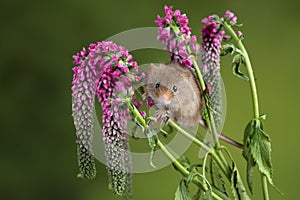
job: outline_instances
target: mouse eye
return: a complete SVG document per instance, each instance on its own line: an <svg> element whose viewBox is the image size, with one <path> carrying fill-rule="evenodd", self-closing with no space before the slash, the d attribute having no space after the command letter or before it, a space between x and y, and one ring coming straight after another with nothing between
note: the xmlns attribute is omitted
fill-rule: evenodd
<svg viewBox="0 0 300 200"><path fill-rule="evenodd" d="M160 87L160 82L156 83L155 87L156 89Z"/></svg>
<svg viewBox="0 0 300 200"><path fill-rule="evenodd" d="M176 92L177 90L177 88L174 84L173 89L173 91Z"/></svg>

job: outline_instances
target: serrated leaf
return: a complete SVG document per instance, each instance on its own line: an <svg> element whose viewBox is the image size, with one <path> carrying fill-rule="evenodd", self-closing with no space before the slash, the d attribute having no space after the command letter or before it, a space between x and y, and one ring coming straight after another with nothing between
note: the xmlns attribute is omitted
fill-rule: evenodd
<svg viewBox="0 0 300 200"><path fill-rule="evenodd" d="M249 81L249 78L240 71L240 67L243 63L243 56L240 54L236 54L233 58L232 64L233 74L238 77L246 81Z"/></svg>
<svg viewBox="0 0 300 200"><path fill-rule="evenodd" d="M242 200L250 200L250 197L247 195L246 190L244 186L241 181L241 178L234 163L233 164L233 169L231 177L231 185L232 193L235 199Z"/></svg>
<svg viewBox="0 0 300 200"><path fill-rule="evenodd" d="M179 184L175 193L175 200L192 200L192 199L189 193L189 189L187 184L185 180L183 179L182 179Z"/></svg>
<svg viewBox="0 0 300 200"><path fill-rule="evenodd" d="M272 176L271 150L271 144L269 136L264 132L263 128L263 124L261 120L259 119L254 119L249 122L245 130L244 135L244 146L243 155L247 161L247 173L251 173L246 176L251 178L252 170L252 169L256 163L257 164L260 172L264 174L267 178L269 182L273 185ZM251 179L247 182L251 184L252 184L252 180ZM248 187L252 187L251 185Z"/></svg>
<svg viewBox="0 0 300 200"><path fill-rule="evenodd" d="M226 196L228 196L226 189L225 183L221 173L220 169L216 164L214 160L211 160L210 164L210 168L212 184L213 187L222 193Z"/></svg>

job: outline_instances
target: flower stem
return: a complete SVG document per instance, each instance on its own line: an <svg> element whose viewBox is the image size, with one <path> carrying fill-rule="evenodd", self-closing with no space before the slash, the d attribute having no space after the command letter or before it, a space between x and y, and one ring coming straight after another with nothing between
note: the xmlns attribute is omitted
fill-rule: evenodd
<svg viewBox="0 0 300 200"><path fill-rule="evenodd" d="M269 200L268 186L267 177L263 174L261 172L261 177L262 181L263 189L264 200Z"/></svg>
<svg viewBox="0 0 300 200"><path fill-rule="evenodd" d="M229 180L230 180L231 172L230 174L229 168L228 166L224 166L224 164L215 152L215 151L194 137L192 136L180 127L175 123L170 120L169 123L171 126L191 140L198 145L208 151L219 166L228 179ZM159 147L172 162L177 169L185 176L187 177L189 175L189 171L183 167L158 139L157 142L158 147ZM145 120L140 114L137 108L131 103L129 99L124 101L127 105L130 111L134 116L137 121L143 128L148 129L149 127L146 122ZM213 192L212 191L212 195L215 199L222 200L218 195ZM199 181L195 179L196 186L197 185L199 185Z"/></svg>
<svg viewBox="0 0 300 200"><path fill-rule="evenodd" d="M215 146L216 152L222 161L223 163L223 165L228 166L228 164L223 154L222 153L218 135L214 119L213 114L209 105L207 104L206 103L207 110L209 117L210 123L209 128L213 137L213 139ZM194 66L195 72L196 70L196 75L200 83L200 87L204 92L206 88L204 80L197 62L196 61L194 57L193 56L192 61ZM229 166L228 169L222 169L225 171L223 171L229 179L230 181L230 175L231 177ZM188 50L190 51L189 48ZM228 173L229 171L229 175Z"/></svg>
<svg viewBox="0 0 300 200"><path fill-rule="evenodd" d="M213 151L213 149L212 149L208 146L189 133L183 129L173 121L171 120L169 120L168 124L173 128L184 136L189 139L201 148L202 148L206 151L210 153L214 152Z"/></svg>
<svg viewBox="0 0 300 200"><path fill-rule="evenodd" d="M191 134L187 132L179 126L174 122L171 119L169 122L169 125L184 136L189 139L201 148L202 148L206 151L211 154L212 157L216 162L220 168L229 180L230 180L231 174L230 169L227 162L225 164L222 160L213 149L208 146L196 138L191 135Z"/></svg>
<svg viewBox="0 0 300 200"><path fill-rule="evenodd" d="M248 75L249 76L250 84L253 105L254 119L259 119L259 109L258 98L255 80L253 71L249 57L246 49L240 38L238 37L236 33L232 28L232 27L225 22L224 21L224 26L235 40L236 40L238 46L245 60L245 64ZM269 197L267 180L266 176L262 173L261 172L262 182L262 186L263 190L264 200L269 200Z"/></svg>
<svg viewBox="0 0 300 200"><path fill-rule="evenodd" d="M210 122L210 126L211 132L213 136L214 143L217 150L220 149L220 143L218 139L218 135L214 121L213 115L209 106L207 106L207 110L209 115ZM197 61L196 62L195 58L192 58L193 65L196 73L196 75L199 81L202 91L205 91L206 87L204 80L199 67Z"/></svg>
<svg viewBox="0 0 300 200"><path fill-rule="evenodd" d="M175 159L175 158L167 149L160 141L158 138L157 144L158 146L165 154L170 160L176 168L179 172L180 171L183 176L188 177L190 174L190 172L180 164L180 162ZM206 192L208 189L207 187L203 187L205 186L200 181L195 178L193 178L192 181L196 186L201 185ZM222 198L217 195L217 194L212 191L211 191L213 198L218 200L222 200Z"/></svg>
<svg viewBox="0 0 300 200"><path fill-rule="evenodd" d="M240 38L237 35L230 25L228 25L225 21L224 26L229 32L236 41L239 48L240 49L245 60L245 64L247 72L249 77L251 90L252 98L254 113L254 118L257 119L259 118L259 111L258 98L255 80L253 71L252 69L250 60L246 49Z"/></svg>

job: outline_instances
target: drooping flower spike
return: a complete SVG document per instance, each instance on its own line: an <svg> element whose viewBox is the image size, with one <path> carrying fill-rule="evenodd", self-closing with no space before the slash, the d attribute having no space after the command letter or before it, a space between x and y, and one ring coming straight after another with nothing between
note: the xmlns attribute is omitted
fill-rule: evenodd
<svg viewBox="0 0 300 200"><path fill-rule="evenodd" d="M105 147L105 154L110 183L112 190L120 195L126 192L130 192L129 186L131 185L131 173L128 136L126 132L128 116L127 107L123 105L123 98L130 97L133 95L132 82L139 81L144 75L138 73L138 66L126 49L111 42L102 41L94 44L90 44L88 51L84 48L80 52L73 56L76 67L73 68L74 74L72 85L72 92L73 99L72 108L77 137L78 151L78 159L80 171L80 177L93 178L96 173L91 143L93 134L94 112L94 100L96 94L102 107L102 126L103 140Z"/></svg>

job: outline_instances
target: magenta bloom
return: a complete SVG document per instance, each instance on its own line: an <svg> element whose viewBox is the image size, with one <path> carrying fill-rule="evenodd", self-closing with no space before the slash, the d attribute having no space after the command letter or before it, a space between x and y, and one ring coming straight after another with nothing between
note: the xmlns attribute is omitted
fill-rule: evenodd
<svg viewBox="0 0 300 200"><path fill-rule="evenodd" d="M85 49L73 56L74 62L77 66L73 68L74 74L72 85L72 90L73 102L72 106L74 122L76 129L78 149L78 159L81 177L93 178L96 172L91 145L93 132L94 114L94 99L96 94L102 107L102 125L103 141L105 145L105 153L108 172L110 180L110 184L112 188L117 194L128 193L131 182L131 173L129 149L129 141L127 133L127 120L129 119L126 106L124 105L121 97L130 97L134 94L131 85L133 81L140 80L142 76L138 75L137 64L125 48L110 42L103 41L95 44L91 44L87 52ZM127 75L135 78L132 81Z"/></svg>
<svg viewBox="0 0 300 200"><path fill-rule="evenodd" d="M171 61L179 62L183 65L188 67L192 66L192 60L190 57L191 54L195 55L199 53L200 47L196 40L196 36L191 36L191 29L188 25L188 19L186 14L181 14L180 10L173 11L171 6L165 6L164 8L166 16L162 17L158 15L155 21L158 26L159 26L158 31L159 34L157 38L161 43L165 45L165 49L170 53L171 57Z"/></svg>
<svg viewBox="0 0 300 200"><path fill-rule="evenodd" d="M147 98L146 100L146 104L148 107L152 107L154 105L154 101L150 98Z"/></svg>
<svg viewBox="0 0 300 200"><path fill-rule="evenodd" d="M220 29L219 24L213 20L216 15L212 15L206 18L201 21L205 24L201 30L202 34L201 41L202 39L201 55L201 59L203 78L206 84L207 88L207 92L209 92L211 105L214 111L213 114L218 129L223 122L222 115L222 106L223 108L222 101L221 83L220 66L220 52L222 40L224 36L224 31Z"/></svg>
<svg viewBox="0 0 300 200"><path fill-rule="evenodd" d="M229 10L228 10L225 12L224 19L228 21L232 24L236 24L237 22L237 16L233 15L235 14Z"/></svg>

